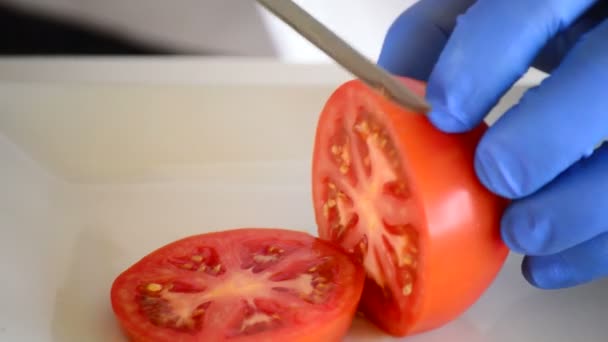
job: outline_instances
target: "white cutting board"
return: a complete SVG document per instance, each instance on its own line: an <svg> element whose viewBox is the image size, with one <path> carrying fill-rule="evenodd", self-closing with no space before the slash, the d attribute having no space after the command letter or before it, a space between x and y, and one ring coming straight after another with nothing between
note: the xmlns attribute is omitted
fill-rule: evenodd
<svg viewBox="0 0 608 342"><path fill-rule="evenodd" d="M331 90L348 76L331 66L279 65L269 61L206 61L177 59L166 61L93 60L79 63L69 60L14 62L0 62L0 111L0 251L3 285L0 294L0 341L123 341L110 309L109 288L116 275L149 251L178 238L197 233L243 226L282 227L315 232L309 185L310 156L317 113ZM475 342L548 341L606 341L608 308L607 281L556 292L537 290L526 284L519 272L520 256L512 256L499 277L478 303L457 320L440 329L406 339L391 339L364 321L356 319L346 341L452 341ZM514 102L523 88L515 90L503 105Z"/></svg>

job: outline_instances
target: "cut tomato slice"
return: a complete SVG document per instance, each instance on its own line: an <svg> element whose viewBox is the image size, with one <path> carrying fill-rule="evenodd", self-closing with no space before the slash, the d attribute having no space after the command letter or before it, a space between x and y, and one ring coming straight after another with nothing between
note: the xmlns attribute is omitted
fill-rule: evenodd
<svg viewBox="0 0 608 342"><path fill-rule="evenodd" d="M328 100L320 116L315 141L313 164L313 200L320 237L340 245L364 265L367 276L360 307L366 317L391 334L402 336L435 328L455 318L476 301L494 279L509 253L499 236L499 220L507 202L486 190L477 179L473 166L474 150L487 126L483 125L466 134L446 134L435 129L425 116L401 108L357 80L352 80L339 87ZM424 83L404 78L405 85L424 96Z"/></svg>
<svg viewBox="0 0 608 342"><path fill-rule="evenodd" d="M134 341L308 341L340 341L345 335L351 323L362 291L365 278L363 268L339 248L303 232L281 229L238 229L189 237L167 245L149 254L118 276L111 289L111 300L116 317L127 335Z"/></svg>

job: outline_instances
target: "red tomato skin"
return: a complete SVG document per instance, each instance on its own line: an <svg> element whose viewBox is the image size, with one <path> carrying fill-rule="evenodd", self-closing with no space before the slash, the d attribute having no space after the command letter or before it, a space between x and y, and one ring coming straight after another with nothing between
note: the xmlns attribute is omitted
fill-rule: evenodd
<svg viewBox="0 0 608 342"><path fill-rule="evenodd" d="M208 342L212 341L259 342L293 341L298 342L316 342L321 341L338 342L343 340L357 311L358 301L362 292L365 274L361 266L355 262L339 247L300 231L283 228L237 228L222 231L186 237L168 244L148 254L122 272L114 281L111 291L111 304L120 328L129 341L144 342ZM341 288L336 295L339 299L321 305L326 306L329 311L322 315L322 319L309 322L288 322L293 326L289 329L284 329L279 332L270 331L247 336L225 338L222 331L211 331L207 334L201 335L195 335L175 334L170 332L162 333L166 338L156 338L151 332L155 327L150 325L143 329L127 317L129 314L125 308L129 305L124 303L125 291L130 296L133 290L127 285L129 276L140 272L147 267L147 263L155 263L155 259L162 259L192 242L202 239L217 239L221 240L242 239L252 236L271 237L281 241L281 239L291 239L306 243L311 251L324 251L325 255L330 255L340 260L342 273L338 280Z"/></svg>
<svg viewBox="0 0 608 342"><path fill-rule="evenodd" d="M331 95L321 113L316 134L314 155L320 155L323 149L328 148L324 128L339 114L333 109L346 102L353 108L361 105L371 107L371 112L382 113L379 117L401 154L406 176L420 211L419 239L420 260L417 270L417 279L413 303L406 307L401 301L394 304L400 309L383 307L372 289L371 280L366 281L361 301L361 308L368 319L390 334L396 336L404 336L416 334L437 328L457 318L479 299L494 280L508 256L508 249L501 240L499 232L500 219L508 202L487 190L478 180L473 166L475 148L488 125L482 124L470 132L459 134L447 134L436 129L425 116L400 107L377 93L372 91L359 80L351 80L342 85ZM313 194L316 217L320 236L325 237L329 228L325 225L320 204L321 181L314 176L328 167L315 157L313 161ZM424 95L425 83L401 77L404 84L419 94Z"/></svg>

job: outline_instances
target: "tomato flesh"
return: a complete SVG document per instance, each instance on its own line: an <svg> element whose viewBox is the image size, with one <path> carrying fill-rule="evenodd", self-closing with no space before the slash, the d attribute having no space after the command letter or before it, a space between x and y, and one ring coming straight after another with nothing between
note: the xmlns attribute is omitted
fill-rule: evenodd
<svg viewBox="0 0 608 342"><path fill-rule="evenodd" d="M232 230L189 237L172 243L149 254L121 274L114 282L111 293L114 312L127 335L136 341L268 341L284 338L291 341L339 341L346 333L354 314L363 287L364 275L362 268L338 248L305 233L280 229L253 228Z"/></svg>
<svg viewBox="0 0 608 342"><path fill-rule="evenodd" d="M313 200L320 237L340 245L363 264L367 275L360 306L365 316L393 335L403 336L437 327L456 317L476 300L493 279L506 258L507 251L498 234L500 214L504 208L504 201L486 190L477 180L473 168L474 149L484 127L459 135L444 134L434 129L425 117L398 107L378 93L373 92L357 79L343 85L330 97L319 118L313 160ZM406 84L420 94L424 93L424 84L406 79ZM478 267L457 274L454 268ZM459 263L450 266L450 259Z"/></svg>
<svg viewBox="0 0 608 342"><path fill-rule="evenodd" d="M339 137L327 152L328 164L338 168L343 177L327 178L321 196L327 199L323 205L323 214L328 221L329 231L323 230L323 237L338 242L348 251L356 255L363 263L371 279L382 288L391 292L391 296L403 296L406 301L414 288L417 247L417 231L415 227L415 210L407 184L401 175L399 161L396 157L396 151L389 138L382 130L380 125L367 113L360 109L358 114L346 119L342 124L353 129L328 133ZM351 163L361 163L354 167ZM387 278L395 281L386 282Z"/></svg>

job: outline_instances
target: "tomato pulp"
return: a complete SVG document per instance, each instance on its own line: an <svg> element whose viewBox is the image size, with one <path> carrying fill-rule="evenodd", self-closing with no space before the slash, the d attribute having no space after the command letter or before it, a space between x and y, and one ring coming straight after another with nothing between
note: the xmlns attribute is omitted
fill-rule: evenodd
<svg viewBox="0 0 608 342"><path fill-rule="evenodd" d="M364 283L364 270L352 258L334 245L302 232L280 229L251 228L230 230L188 237L169 244L147 255L117 277L111 289L112 306L119 323L133 341L239 341L274 341L340 341L346 333L354 316Z"/></svg>
<svg viewBox="0 0 608 342"><path fill-rule="evenodd" d="M392 335L403 336L438 327L457 317L476 301L491 283L504 263L509 251L499 236L499 221L506 204L505 200L487 191L478 180L474 171L473 160L476 145L487 127L482 125L465 134L445 134L434 128L425 116L399 107L358 80L351 80L339 87L329 98L320 115L315 140L312 175L314 208L320 237L340 245L364 265L367 274L360 308L367 318ZM425 84L409 79L402 79L406 86L424 96Z"/></svg>

